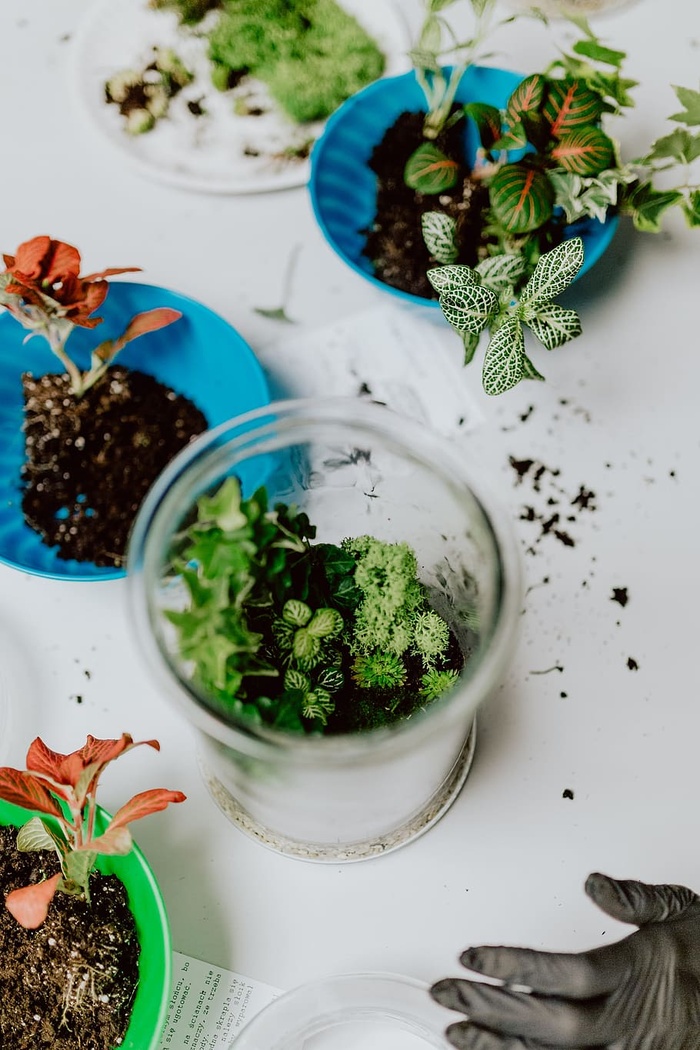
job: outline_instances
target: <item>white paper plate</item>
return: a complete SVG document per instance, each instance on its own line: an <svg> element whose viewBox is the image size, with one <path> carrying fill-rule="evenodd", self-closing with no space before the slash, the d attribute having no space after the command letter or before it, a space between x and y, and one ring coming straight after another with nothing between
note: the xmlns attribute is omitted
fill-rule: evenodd
<svg viewBox="0 0 700 1050"><path fill-rule="evenodd" d="M219 92L211 86L205 39L192 30L180 27L174 11L148 9L147 0L104 0L96 5L78 31L73 47L78 100L92 123L145 175L183 189L215 193L248 193L284 189L305 184L308 178L308 161L284 157L285 149L297 147L320 134L324 122L295 126L269 99L263 84L256 84L254 98L250 93L250 81L226 93ZM124 131L124 120L116 105L105 102L105 83L118 71L130 68L141 70L149 63L153 46L172 47L188 69L195 73L195 80L172 99L168 116L145 134L133 136ZM409 69L410 28L401 6L406 0L338 0L374 38L386 56L386 76ZM266 112L261 116L238 116L232 111L235 94L243 94ZM196 117L187 108L188 101L199 101L207 115Z"/></svg>

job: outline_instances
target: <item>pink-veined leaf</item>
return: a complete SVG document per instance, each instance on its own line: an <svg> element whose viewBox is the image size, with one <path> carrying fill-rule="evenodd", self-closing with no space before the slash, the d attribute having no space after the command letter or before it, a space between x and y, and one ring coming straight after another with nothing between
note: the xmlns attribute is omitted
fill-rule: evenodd
<svg viewBox="0 0 700 1050"><path fill-rule="evenodd" d="M33 810L63 819L63 815L58 803L45 786L30 773L14 769L10 767L2 767L0 771L0 797L5 801L29 810Z"/></svg>
<svg viewBox="0 0 700 1050"><path fill-rule="evenodd" d="M132 850L133 842L129 829L124 826L115 827L110 826L103 834L85 844L83 849L92 852L109 855L126 855Z"/></svg>
<svg viewBox="0 0 700 1050"><path fill-rule="evenodd" d="M55 894L62 876L59 872L48 880L12 891L5 900L6 907L20 925L28 929L36 929L45 921L51 901Z"/></svg>
<svg viewBox="0 0 700 1050"><path fill-rule="evenodd" d="M552 216L554 202L554 189L548 177L541 171L527 164L507 164L495 175L490 187L491 205L500 223L509 233L525 233L539 228Z"/></svg>
<svg viewBox="0 0 700 1050"><path fill-rule="evenodd" d="M404 181L408 187L424 194L438 194L455 186L457 179L458 164L449 158L430 142L423 142L413 153L409 158L404 169Z"/></svg>
<svg viewBox="0 0 700 1050"><path fill-rule="evenodd" d="M136 795L117 811L109 825L108 830L116 829L155 812L165 809L171 803L177 803L185 801L186 797L182 792L165 789L150 789Z"/></svg>
<svg viewBox="0 0 700 1050"><path fill-rule="evenodd" d="M614 155L614 146L609 137L599 127L583 127L561 136L551 154L552 159L568 172L584 177L595 176L612 166Z"/></svg>
<svg viewBox="0 0 700 1050"><path fill-rule="evenodd" d="M518 123L523 113L534 113L540 110L544 96L547 79L541 74L534 74L523 79L511 95L506 107L506 121L511 127Z"/></svg>
<svg viewBox="0 0 700 1050"><path fill-rule="evenodd" d="M133 317L122 335L115 340L112 357L116 355L127 343L148 333L156 331L173 323L181 318L182 312L165 307L143 312Z"/></svg>
<svg viewBox="0 0 700 1050"><path fill-rule="evenodd" d="M596 125L602 115L604 103L600 96L588 88L582 81L574 80L551 80L542 111L550 126L552 137L560 137L564 132L585 126Z"/></svg>

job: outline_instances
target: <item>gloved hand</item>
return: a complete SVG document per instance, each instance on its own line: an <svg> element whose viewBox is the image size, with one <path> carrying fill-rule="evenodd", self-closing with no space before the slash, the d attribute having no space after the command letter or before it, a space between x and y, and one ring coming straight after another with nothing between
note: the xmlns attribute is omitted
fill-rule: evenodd
<svg viewBox="0 0 700 1050"><path fill-rule="evenodd" d="M460 1050L530 1050L609 1047L613 1050L700 1050L700 897L685 887L669 885L654 886L632 881L620 881L595 873L586 881L586 893L610 917L639 926L638 930L619 942L579 954L555 954L519 948L482 946L466 950L461 957L462 964L471 970L505 982L499 987L467 980L445 979L434 985L430 993L441 1004L470 1018L447 1028L447 1039ZM520 985L531 991L513 990Z"/></svg>

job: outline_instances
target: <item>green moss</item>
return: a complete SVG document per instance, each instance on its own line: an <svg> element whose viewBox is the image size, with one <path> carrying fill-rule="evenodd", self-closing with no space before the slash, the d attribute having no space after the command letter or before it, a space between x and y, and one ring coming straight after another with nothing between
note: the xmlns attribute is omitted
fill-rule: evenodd
<svg viewBox="0 0 700 1050"><path fill-rule="evenodd" d="M210 37L210 56L217 73L215 80L217 87L225 83L222 67L235 71L246 70L266 83L272 96L294 121L303 122L327 117L349 96L380 76L384 69L384 56L359 23L333 0L264 0L227 0L220 19Z"/></svg>
<svg viewBox="0 0 700 1050"><path fill-rule="evenodd" d="M221 0L150 0L150 6L156 9L172 9L176 11L181 22L185 24L197 24L209 10L215 9L221 6Z"/></svg>

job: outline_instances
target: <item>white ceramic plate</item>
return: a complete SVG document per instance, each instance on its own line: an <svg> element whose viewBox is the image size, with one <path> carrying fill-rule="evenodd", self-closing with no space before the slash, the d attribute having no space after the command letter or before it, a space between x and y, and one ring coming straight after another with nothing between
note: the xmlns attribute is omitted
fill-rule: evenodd
<svg viewBox="0 0 700 1050"><path fill-rule="evenodd" d="M192 30L180 27L174 11L149 9L146 0L104 0L93 7L73 42L78 100L92 122L143 174L180 188L210 193L248 193L283 189L305 184L309 175L308 160L290 159L285 153L319 136L324 122L296 126L271 103L263 85L247 80L232 91L221 93L211 86L205 39ZM126 132L118 107L105 101L105 83L118 71L130 68L141 70L148 64L153 46L172 47L188 69L195 73L195 79L172 100L168 116L147 133L134 136ZM338 0L374 38L386 56L386 76L408 69L407 51L410 46L410 29L401 7L404 0ZM233 110L235 95L244 95L250 104L266 111L260 116L238 116ZM186 104L197 101L207 113L195 118Z"/></svg>

